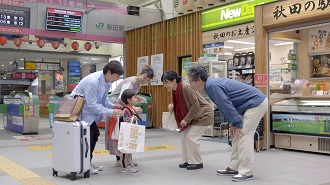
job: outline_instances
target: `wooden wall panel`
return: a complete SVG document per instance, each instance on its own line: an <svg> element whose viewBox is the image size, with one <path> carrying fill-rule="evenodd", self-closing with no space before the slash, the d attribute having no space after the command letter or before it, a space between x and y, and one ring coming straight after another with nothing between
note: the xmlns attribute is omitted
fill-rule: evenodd
<svg viewBox="0 0 330 185"><path fill-rule="evenodd" d="M164 63L163 67L164 71L171 70L178 72L178 56L192 55L192 60L195 62L203 51L202 47L201 26L201 16L200 12L193 13L143 27L126 32L126 59L125 76L131 76L136 75L137 63L137 57L144 56L149 56L164 53ZM167 106L171 101L171 93L167 92L163 86L153 86L149 85L141 88L141 92L146 92L151 93L153 103L152 116L153 126L157 127L161 127L162 117L162 112L167 111Z"/></svg>

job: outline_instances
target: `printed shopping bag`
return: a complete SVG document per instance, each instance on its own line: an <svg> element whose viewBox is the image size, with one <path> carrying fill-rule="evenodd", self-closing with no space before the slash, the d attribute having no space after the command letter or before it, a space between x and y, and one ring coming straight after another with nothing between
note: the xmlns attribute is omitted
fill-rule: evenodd
<svg viewBox="0 0 330 185"><path fill-rule="evenodd" d="M120 126L120 130L118 144L118 150L123 153L133 154L135 153L144 152L145 134L145 126L126 122L121 122Z"/></svg>
<svg viewBox="0 0 330 185"><path fill-rule="evenodd" d="M80 96L77 96L73 99L69 99L66 97L63 98L59 105L59 107L54 117L55 120L61 121L72 122L77 121L78 117L79 117L83 107L84 103L84 99Z"/></svg>

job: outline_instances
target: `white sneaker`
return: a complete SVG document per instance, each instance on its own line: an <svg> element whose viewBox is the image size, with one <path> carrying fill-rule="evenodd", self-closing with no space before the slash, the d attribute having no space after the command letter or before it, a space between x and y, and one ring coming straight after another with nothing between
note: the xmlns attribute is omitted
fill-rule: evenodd
<svg viewBox="0 0 330 185"><path fill-rule="evenodd" d="M103 171L103 168L105 167L98 165L96 165L91 163L91 166L95 169L99 171Z"/></svg>
<svg viewBox="0 0 330 185"><path fill-rule="evenodd" d="M119 160L120 161L116 161L115 166L116 167L121 167L121 161Z"/></svg>
<svg viewBox="0 0 330 185"><path fill-rule="evenodd" d="M133 164L135 167L138 166L138 163L133 161L130 163Z"/></svg>
<svg viewBox="0 0 330 185"><path fill-rule="evenodd" d="M96 169L91 165L90 170L90 174L98 174L99 171Z"/></svg>
<svg viewBox="0 0 330 185"><path fill-rule="evenodd" d="M138 172L138 168L134 167L132 166L134 165L130 165L128 166L124 169L123 170L122 172L125 173L127 172L134 173Z"/></svg>

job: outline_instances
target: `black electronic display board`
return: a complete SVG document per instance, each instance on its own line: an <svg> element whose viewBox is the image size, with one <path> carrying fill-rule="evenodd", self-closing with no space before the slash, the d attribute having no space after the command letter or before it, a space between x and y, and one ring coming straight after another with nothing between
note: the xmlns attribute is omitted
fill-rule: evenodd
<svg viewBox="0 0 330 185"><path fill-rule="evenodd" d="M9 6L5 5L0 5L0 26L8 26L26 28L30 28L30 8L24 7Z"/></svg>
<svg viewBox="0 0 330 185"><path fill-rule="evenodd" d="M67 32L80 33L81 31L82 20L83 12L67 10L63 10L54 8L47 8L46 25L46 30L58 31Z"/></svg>

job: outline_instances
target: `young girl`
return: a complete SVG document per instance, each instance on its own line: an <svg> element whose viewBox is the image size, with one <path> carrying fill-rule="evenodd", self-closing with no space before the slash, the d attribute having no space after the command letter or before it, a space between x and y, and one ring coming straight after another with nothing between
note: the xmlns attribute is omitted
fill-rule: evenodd
<svg viewBox="0 0 330 185"><path fill-rule="evenodd" d="M131 122L131 119L133 119L134 123L138 118L136 117L137 113L136 112L133 108L137 103L138 101L137 96L135 91L131 89L127 89L122 93L121 98L121 99L125 104L126 105L123 109L124 115L123 113L122 121L125 122ZM121 159L122 165L124 169L122 172L128 172L135 173L139 170L138 169L132 160L132 154L122 153L121 155Z"/></svg>

